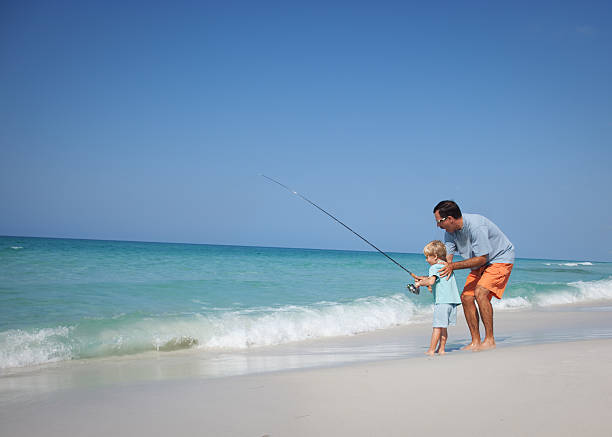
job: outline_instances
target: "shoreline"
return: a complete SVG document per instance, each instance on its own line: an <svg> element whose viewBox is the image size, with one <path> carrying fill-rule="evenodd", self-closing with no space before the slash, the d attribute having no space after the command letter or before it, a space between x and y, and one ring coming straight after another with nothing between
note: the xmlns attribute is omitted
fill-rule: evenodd
<svg viewBox="0 0 612 437"><path fill-rule="evenodd" d="M64 361L29 367L0 370L0 404L10 404L14 398L32 398L53 392L140 383L231 377L289 371L341 367L357 364L421 357L428 346L431 333L430 322L407 325L349 336L326 338L241 350L206 351L191 349L168 352L150 352L132 355ZM609 301L596 304L564 305L553 307L497 311L495 317L497 349L528 345L599 339L612 339L612 306ZM457 326L449 328L448 355L471 353L459 349L469 343L469 332L462 312L457 319Z"/></svg>
<svg viewBox="0 0 612 437"><path fill-rule="evenodd" d="M167 352L148 352L139 354L54 362L35 366L0 369L0 403L10 401L7 391L19 390L26 395L87 387L195 378L219 378L294 370L346 366L353 364L421 357L428 347L431 334L431 324L427 321L348 336L324 338L242 350L203 351L196 348ZM596 304L576 304L551 307L497 311L495 315L495 335L498 349L526 345L598 339L612 339L612 305L608 301ZM448 355L467 353L459 349L469 343L469 332L461 309L457 318L457 326L449 327Z"/></svg>
<svg viewBox="0 0 612 437"><path fill-rule="evenodd" d="M609 377L609 369L612 364L612 339L605 339L507 347L479 353L452 353L445 356L408 358L358 363L334 367L305 369L219 378L154 381L52 392L40 397L11 403L0 410L0 419L5 434L25 436L45 435L49 437L64 435L116 436L139 435L292 436L330 435L368 436L374 435L399 436L435 431L472 436L476 429L486 430L495 435L609 435L608 411L612 403L612 381Z"/></svg>

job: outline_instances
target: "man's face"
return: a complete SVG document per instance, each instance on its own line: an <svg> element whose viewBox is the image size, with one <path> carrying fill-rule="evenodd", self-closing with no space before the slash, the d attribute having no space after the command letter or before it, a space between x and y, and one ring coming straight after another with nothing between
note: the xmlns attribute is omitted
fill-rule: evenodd
<svg viewBox="0 0 612 437"><path fill-rule="evenodd" d="M434 217L436 221L438 227L450 233L451 233L457 230L456 219L450 216L446 217L441 217L438 210L434 212Z"/></svg>

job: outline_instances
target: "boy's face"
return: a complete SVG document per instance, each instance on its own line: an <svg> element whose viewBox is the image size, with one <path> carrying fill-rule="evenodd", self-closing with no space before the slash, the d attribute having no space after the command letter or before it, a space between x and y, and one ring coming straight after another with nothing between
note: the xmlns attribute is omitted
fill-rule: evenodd
<svg viewBox="0 0 612 437"><path fill-rule="evenodd" d="M436 263L438 258L432 255L426 255L426 261L431 265L437 264Z"/></svg>

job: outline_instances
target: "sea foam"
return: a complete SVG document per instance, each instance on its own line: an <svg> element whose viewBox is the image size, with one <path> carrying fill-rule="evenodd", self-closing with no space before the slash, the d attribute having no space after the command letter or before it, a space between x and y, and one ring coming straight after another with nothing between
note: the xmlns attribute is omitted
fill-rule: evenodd
<svg viewBox="0 0 612 437"><path fill-rule="evenodd" d="M331 303L321 303L308 307L288 306L273 310L264 310L259 314L250 314L243 312L232 312L216 317L209 317L207 321L211 324L213 333L211 337L202 342L200 347L209 348L236 348L240 349L259 346L268 346L310 339L350 335L387 328L398 325L405 325L422 319L430 311L419 310L403 293L387 297L375 297L359 299L347 304Z"/></svg>
<svg viewBox="0 0 612 437"><path fill-rule="evenodd" d="M362 298L344 303L322 302L308 306L285 305L277 308L269 307L186 315L136 318L125 315L105 320L85 321L76 326L28 331L22 330L12 330L0 334L0 368L20 367L72 359L122 355L150 351L168 351L196 347L207 350L238 349L277 345L310 339L352 335L425 320L431 313L431 306L417 307L405 294L396 294L391 296Z"/></svg>
<svg viewBox="0 0 612 437"><path fill-rule="evenodd" d="M30 332L22 330L12 330L0 333L0 368L20 367L47 363L68 360L73 358L73 349L70 344L70 339L72 328L68 327L58 327L41 329Z"/></svg>
<svg viewBox="0 0 612 437"><path fill-rule="evenodd" d="M519 296L520 297L505 297L501 300L493 299L492 304L495 310L512 310L523 309L528 308L534 306L527 298Z"/></svg>
<svg viewBox="0 0 612 437"><path fill-rule="evenodd" d="M564 263L544 263L545 265L550 266L554 265L563 266L573 267L582 266L593 266L593 262L568 262Z"/></svg>
<svg viewBox="0 0 612 437"><path fill-rule="evenodd" d="M612 278L595 281L579 281L569 283L567 290L560 291L548 294L543 294L535 296L535 303L540 306L560 305L567 304L585 303L604 300L608 300L612 299Z"/></svg>

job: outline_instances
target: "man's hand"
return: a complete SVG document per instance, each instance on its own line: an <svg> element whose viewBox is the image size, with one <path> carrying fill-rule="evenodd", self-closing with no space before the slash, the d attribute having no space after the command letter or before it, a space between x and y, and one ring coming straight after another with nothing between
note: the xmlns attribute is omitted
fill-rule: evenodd
<svg viewBox="0 0 612 437"><path fill-rule="evenodd" d="M445 262L441 263L445 265L438 271L438 275L442 278L447 278L448 281L448 279L452 274L454 270L454 263L450 262L451 263Z"/></svg>
<svg viewBox="0 0 612 437"><path fill-rule="evenodd" d="M486 255L483 255L456 262L451 262L447 260L447 262L440 262L445 266L439 270L438 273L441 278L448 277L452 274L454 270L465 269L467 268L474 269L478 268L486 264L487 260L488 259Z"/></svg>

